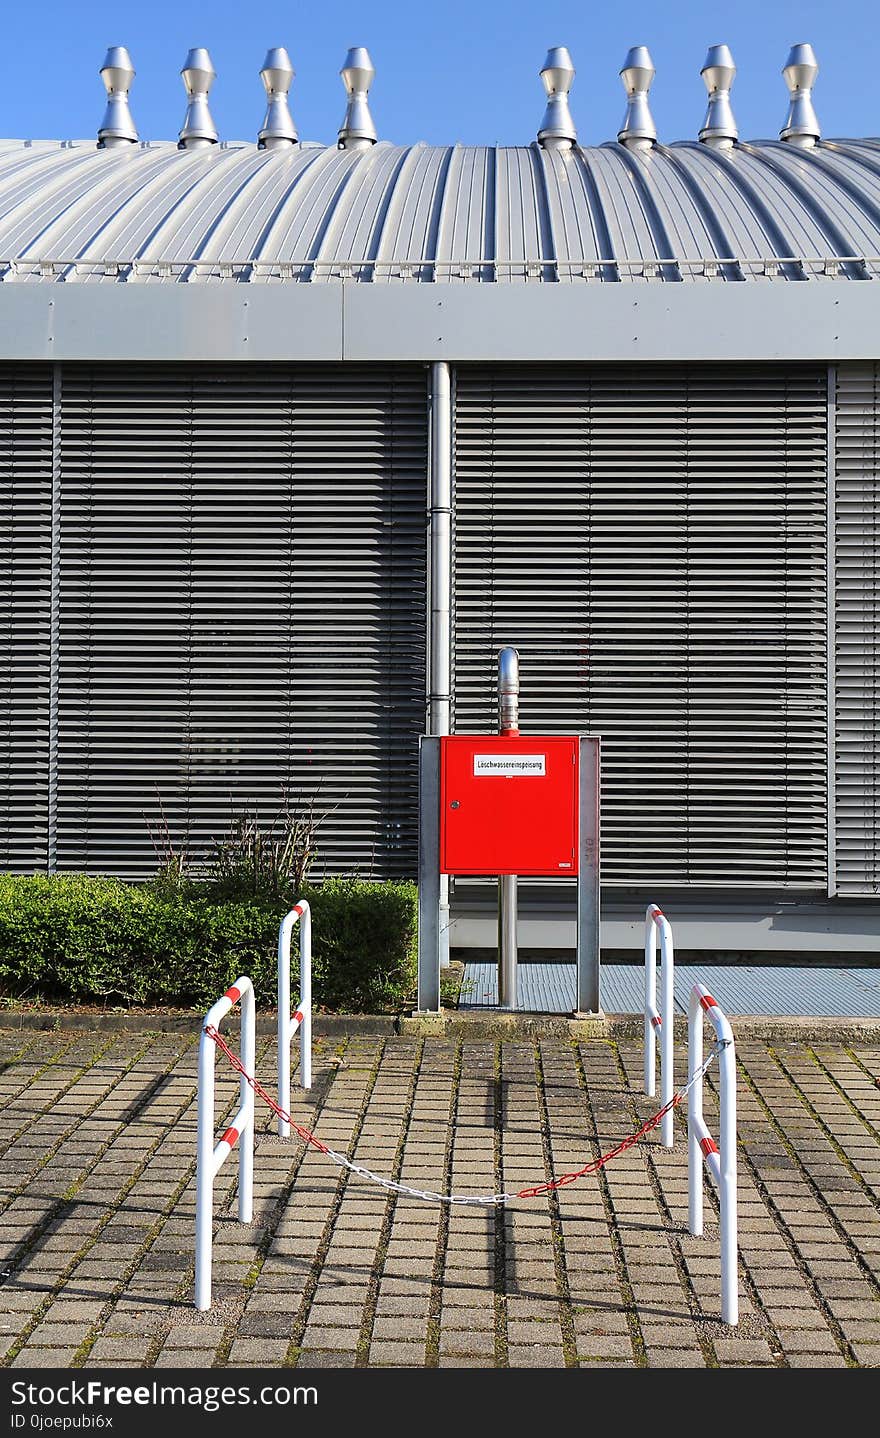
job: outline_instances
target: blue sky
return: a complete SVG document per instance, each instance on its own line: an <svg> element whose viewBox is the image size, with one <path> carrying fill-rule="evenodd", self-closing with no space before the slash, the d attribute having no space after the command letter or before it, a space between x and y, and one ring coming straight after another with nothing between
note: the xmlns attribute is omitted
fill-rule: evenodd
<svg viewBox="0 0 880 1438"><path fill-rule="evenodd" d="M45 0L41 5L8 7L4 16L0 105L0 136L20 138L87 138L96 134L104 93L97 73L108 43L127 44L137 71L131 105L142 138L175 138L186 106L179 70L190 45L208 46L218 75L211 102L222 139L253 139L260 124L262 91L258 73L267 46L286 44L297 72L291 106L302 138L333 142L345 107L338 69L349 45L367 44L377 70L371 102L380 137L399 142L527 143L534 138L544 106L538 72L549 45L567 44L577 70L571 105L582 143L598 143L615 137L625 105L618 72L630 44L646 43L658 69L651 100L661 140L696 137L706 98L699 72L708 44L728 42L738 65L733 104L743 139L776 135L785 118L786 92L780 73L791 42L811 41L821 64L814 99L825 136L880 134L880 83L868 83L859 57L880 45L880 17L876 4L809 0L736 0L728 5L630 0L626 6L557 3L553 0L445 0L433 5L376 0L300 6L268 0L250 6L223 0L148 0L135 6L127 0Z"/></svg>

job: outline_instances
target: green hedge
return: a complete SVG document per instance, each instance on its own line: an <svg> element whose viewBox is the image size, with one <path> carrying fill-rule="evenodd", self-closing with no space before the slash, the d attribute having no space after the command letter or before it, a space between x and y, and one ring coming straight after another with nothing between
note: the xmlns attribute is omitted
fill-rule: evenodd
<svg viewBox="0 0 880 1438"><path fill-rule="evenodd" d="M154 888L83 875L18 877L0 875L0 993L11 999L110 1005L170 1005L206 1009L240 973L252 976L259 1004L270 1005L275 1001L278 920L288 907L285 903L213 901L193 885L182 895L156 893ZM351 879L332 879L304 890L313 913L313 990L315 1006L359 1012L387 1010L408 1001L415 983L417 905L415 884L403 882L374 883ZM292 990L298 987L295 963Z"/></svg>

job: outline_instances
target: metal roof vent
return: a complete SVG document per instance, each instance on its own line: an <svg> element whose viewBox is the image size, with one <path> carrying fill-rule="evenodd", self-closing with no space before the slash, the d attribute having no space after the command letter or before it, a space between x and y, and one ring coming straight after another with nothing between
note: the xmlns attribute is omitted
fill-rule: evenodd
<svg viewBox="0 0 880 1438"><path fill-rule="evenodd" d="M812 148L820 138L821 132L812 101L812 89L818 75L819 67L812 46L808 44L797 44L792 47L782 73L789 90L790 104L785 126L780 132L780 139L803 148Z"/></svg>
<svg viewBox="0 0 880 1438"><path fill-rule="evenodd" d="M620 74L628 99L624 119L618 135L619 142L634 150L648 149L656 144L657 134L648 99L648 93L656 72L647 46L637 46L629 49Z"/></svg>
<svg viewBox="0 0 880 1438"><path fill-rule="evenodd" d="M577 132L569 107L569 95L576 73L569 52L565 46L549 48L540 75L548 98L545 111L537 137L542 147L550 149L568 149L577 143Z"/></svg>
<svg viewBox="0 0 880 1438"><path fill-rule="evenodd" d="M722 44L709 47L701 74L709 95L708 108L698 137L701 142L720 149L730 149L738 137L738 132L730 101L730 90L736 74L736 67L729 46Z"/></svg>
<svg viewBox="0 0 880 1438"><path fill-rule="evenodd" d="M179 133L178 149L200 148L217 143L218 133L209 109L208 95L216 76L209 52L204 48L198 47L190 50L180 73L188 96L188 103L183 125Z"/></svg>
<svg viewBox="0 0 880 1438"><path fill-rule="evenodd" d="M358 150L372 147L377 142L377 132L369 109L368 93L376 72L366 47L354 47L349 50L340 73L348 95L348 102L342 126L338 133L338 148L343 149Z"/></svg>
<svg viewBox="0 0 880 1438"><path fill-rule="evenodd" d="M107 103L97 138L97 148L116 148L138 143L138 133L130 111L128 97L135 72L129 53L124 45L109 47L100 72L107 94Z"/></svg>
<svg viewBox="0 0 880 1438"><path fill-rule="evenodd" d="M298 133L289 109L288 94L295 75L288 53L284 47L276 47L268 50L260 73L267 97L267 108L258 137L258 148L262 149L286 147L298 143Z"/></svg>

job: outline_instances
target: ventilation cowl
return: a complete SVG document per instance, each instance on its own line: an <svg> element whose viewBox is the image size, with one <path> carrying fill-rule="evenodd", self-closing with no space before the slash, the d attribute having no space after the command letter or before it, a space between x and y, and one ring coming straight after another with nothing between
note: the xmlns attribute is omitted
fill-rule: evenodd
<svg viewBox="0 0 880 1438"><path fill-rule="evenodd" d="M801 43L792 47L782 74L789 91L790 103L785 125L780 132L780 139L803 148L813 148L822 135L812 100L812 90L820 68L811 45Z"/></svg>
<svg viewBox="0 0 880 1438"><path fill-rule="evenodd" d="M709 96L707 111L699 135L699 141L715 148L730 149L738 138L738 131L731 105L730 92L736 73L736 68L731 51L727 45L721 44L709 48L701 73Z"/></svg>
<svg viewBox="0 0 880 1438"><path fill-rule="evenodd" d="M377 142L377 132L369 109L368 96L369 90L376 73L368 51L364 46L349 49L340 74L348 96L348 102L343 122L338 134L338 145L340 149L356 150L369 148Z"/></svg>
<svg viewBox="0 0 880 1438"><path fill-rule="evenodd" d="M290 147L298 142L298 133L289 108L288 96L295 74L289 55L284 46L268 49L260 75L267 95L267 108L258 137L258 149Z"/></svg>
<svg viewBox="0 0 880 1438"><path fill-rule="evenodd" d="M190 49L180 74L188 96L188 103L183 125L179 133L178 149L199 148L215 144L218 140L218 133L210 111L208 96L216 76L209 52L204 47Z"/></svg>
<svg viewBox="0 0 880 1438"><path fill-rule="evenodd" d="M547 104L537 138L543 148L569 149L577 143L577 132L569 107L569 95L576 73L568 49L562 46L549 48L540 74L547 96Z"/></svg>
<svg viewBox="0 0 880 1438"><path fill-rule="evenodd" d="M657 133L649 103L648 94L656 72L647 46L637 46L629 49L620 74L628 98L625 115L618 137L619 142L632 149L638 150L651 148L657 142Z"/></svg>
<svg viewBox="0 0 880 1438"><path fill-rule="evenodd" d="M97 138L98 149L123 148L138 142L138 133L129 106L129 92L136 73L127 48L122 45L108 48L100 73L107 93L107 103Z"/></svg>

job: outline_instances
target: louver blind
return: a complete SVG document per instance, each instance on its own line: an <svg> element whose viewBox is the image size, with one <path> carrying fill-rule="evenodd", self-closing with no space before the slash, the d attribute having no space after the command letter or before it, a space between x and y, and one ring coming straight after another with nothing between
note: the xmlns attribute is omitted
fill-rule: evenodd
<svg viewBox="0 0 880 1438"><path fill-rule="evenodd" d="M296 808L332 811L320 829L318 871L355 870L378 877L413 872L417 842L417 738L424 720L426 407L424 371L352 367L316 370L250 368L67 368L63 375L58 867L143 876L156 866L144 815L159 828L163 811L174 843L202 855L246 804L268 820L278 811L286 789Z"/></svg>
<svg viewBox="0 0 880 1438"><path fill-rule="evenodd" d="M617 884L824 887L827 881L825 634L826 407L824 371L701 367L630 370L466 369L458 373L456 398L455 725L460 732L495 725L494 676L497 647L514 642L522 651L522 728L603 735L603 876Z"/></svg>
<svg viewBox="0 0 880 1438"><path fill-rule="evenodd" d="M47 368L0 369L0 869L19 873L48 868L49 857L50 753L50 652L52 525L52 372Z"/></svg>
<svg viewBox="0 0 880 1438"><path fill-rule="evenodd" d="M836 394L836 546L835 567L836 589L835 683L836 701L836 886L841 894L880 895L880 640L877 633L880 620L880 366L840 366Z"/></svg>

